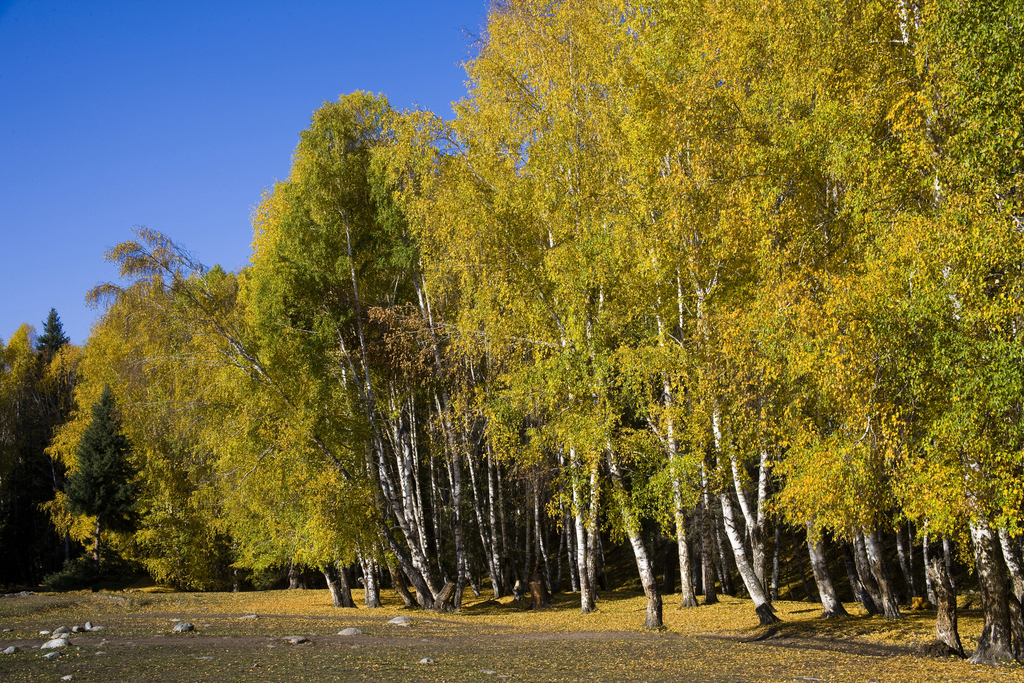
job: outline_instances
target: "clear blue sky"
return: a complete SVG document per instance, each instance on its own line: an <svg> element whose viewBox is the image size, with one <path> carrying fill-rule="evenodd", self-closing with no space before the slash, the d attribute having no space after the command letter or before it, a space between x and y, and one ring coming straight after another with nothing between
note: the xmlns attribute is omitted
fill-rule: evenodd
<svg viewBox="0 0 1024 683"><path fill-rule="evenodd" d="M83 343L98 312L84 305L86 290L117 275L103 259L104 250L131 237L132 226L145 225L169 234L204 262L236 270L249 262L252 233L250 214L263 189L288 176L292 151L316 107L354 89L385 93L396 108L424 107L450 119L452 102L466 96L463 64L475 51L471 34L480 34L486 20L487 0L301 1L274 2L113 2L0 0L0 338L7 340L23 321L40 329L51 306L56 308L72 341Z"/></svg>

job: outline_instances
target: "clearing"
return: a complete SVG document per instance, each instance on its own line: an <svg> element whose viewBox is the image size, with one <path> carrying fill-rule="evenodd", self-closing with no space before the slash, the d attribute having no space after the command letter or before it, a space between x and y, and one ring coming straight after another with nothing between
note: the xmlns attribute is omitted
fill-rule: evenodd
<svg viewBox="0 0 1024 683"><path fill-rule="evenodd" d="M497 601L467 592L461 613L445 614L403 609L394 593L383 592L381 609L334 609L326 589L232 593L185 593L140 591L27 595L0 599L0 649L15 645L22 652L0 656L0 681L112 681L344 681L585 681L589 683L624 681L984 681L1024 681L1024 667L978 667L953 659L935 659L918 656L918 646L932 640L934 612L908 612L899 623L865 615L858 605L846 604L853 617L826 621L818 618L821 606L808 602L782 601L775 604L783 623L772 629L759 627L750 602L725 596L718 605L677 611L678 596L666 596L663 631L643 631L644 601L641 593L624 589L602 593L596 614L579 615L577 594L557 594L551 610L533 612L507 598ZM56 659L44 659L40 647L48 638L38 632L83 625L88 620L105 630L71 635L70 644ZM961 613L960 628L965 647L971 649L982 627L979 611ZM193 633L172 633L176 619L195 624ZM413 619L408 626L389 624L388 620L401 615ZM349 626L363 631L359 636L336 635ZM309 640L293 646L283 638L299 635Z"/></svg>

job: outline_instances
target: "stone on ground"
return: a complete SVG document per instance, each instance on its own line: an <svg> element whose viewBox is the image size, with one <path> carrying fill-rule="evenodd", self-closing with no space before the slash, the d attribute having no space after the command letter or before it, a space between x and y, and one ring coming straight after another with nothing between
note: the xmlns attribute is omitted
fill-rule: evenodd
<svg viewBox="0 0 1024 683"><path fill-rule="evenodd" d="M172 631L180 633L183 632L189 632L194 630L194 626L192 623L188 622L181 621L173 627Z"/></svg>
<svg viewBox="0 0 1024 683"><path fill-rule="evenodd" d="M309 642L309 640L304 636L287 636L282 639L294 645Z"/></svg>
<svg viewBox="0 0 1024 683"><path fill-rule="evenodd" d="M21 651L18 647L14 646L10 646L3 651L3 654L10 655L8 654L13 654Z"/></svg>
<svg viewBox="0 0 1024 683"><path fill-rule="evenodd" d="M66 638L56 638L48 641L39 647L42 649L54 649L67 647L71 642Z"/></svg>
<svg viewBox="0 0 1024 683"><path fill-rule="evenodd" d="M412 623L412 619L407 616L397 616L389 621L388 624L403 625L407 625Z"/></svg>
<svg viewBox="0 0 1024 683"><path fill-rule="evenodd" d="M60 626L51 633L54 635L65 634L69 633L69 629L68 628L64 626Z"/></svg>
<svg viewBox="0 0 1024 683"><path fill-rule="evenodd" d="M41 656L47 659L54 659L60 656L60 652L51 652Z"/></svg>
<svg viewBox="0 0 1024 683"><path fill-rule="evenodd" d="M245 615L238 618L240 620L253 620L258 619L258 615L254 614L249 614L251 615Z"/></svg>
<svg viewBox="0 0 1024 683"><path fill-rule="evenodd" d="M419 661L419 664L430 665L434 664L435 663L433 659L426 657Z"/></svg>
<svg viewBox="0 0 1024 683"><path fill-rule="evenodd" d="M87 621L84 626L85 630L89 631L92 630L93 626L94 625L90 622L92 621Z"/></svg>
<svg viewBox="0 0 1024 683"><path fill-rule="evenodd" d="M348 636L361 635L362 631L357 628L353 628L349 628L345 628L337 634L343 636Z"/></svg>

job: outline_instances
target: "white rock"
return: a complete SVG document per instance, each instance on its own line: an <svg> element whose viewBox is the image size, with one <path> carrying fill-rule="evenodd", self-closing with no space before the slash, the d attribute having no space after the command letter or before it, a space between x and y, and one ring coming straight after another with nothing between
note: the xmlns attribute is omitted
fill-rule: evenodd
<svg viewBox="0 0 1024 683"><path fill-rule="evenodd" d="M104 655L108 654L104 651L99 651L95 652L95 655L100 656L100 655Z"/></svg>
<svg viewBox="0 0 1024 683"><path fill-rule="evenodd" d="M104 630L108 627L96 625L98 626L92 626L89 630L94 632Z"/></svg>
<svg viewBox="0 0 1024 683"><path fill-rule="evenodd" d="M309 642L305 636L287 636L282 639L294 645Z"/></svg>
<svg viewBox="0 0 1024 683"><path fill-rule="evenodd" d="M54 659L60 656L60 652L51 652L41 656L47 659Z"/></svg>
<svg viewBox="0 0 1024 683"><path fill-rule="evenodd" d="M90 631L88 630L92 630L93 626L94 625L90 622L92 621L87 621L84 626L85 630Z"/></svg>
<svg viewBox="0 0 1024 683"><path fill-rule="evenodd" d="M10 655L8 654L13 654L21 651L18 647L14 646L10 646L3 651L3 654Z"/></svg>
<svg viewBox="0 0 1024 683"><path fill-rule="evenodd" d="M6 628L1 631L5 633L7 632L11 632L13 630L9 628Z"/></svg>
<svg viewBox="0 0 1024 683"><path fill-rule="evenodd" d="M45 631L45 630L39 632L39 635L44 635L42 636L49 635L50 635L50 631Z"/></svg>
<svg viewBox="0 0 1024 683"><path fill-rule="evenodd" d="M419 664L427 665L431 665L435 663L433 659L429 658L424 658L420 660L419 659Z"/></svg>
<svg viewBox="0 0 1024 683"><path fill-rule="evenodd" d="M172 618L171 621L175 623L180 622L183 620L176 618Z"/></svg>
<svg viewBox="0 0 1024 683"><path fill-rule="evenodd" d="M84 630L82 627L76 625L72 627L71 631L76 634L79 633Z"/></svg>
<svg viewBox="0 0 1024 683"><path fill-rule="evenodd" d="M64 681L69 681L73 680L73 675L65 675L67 676L64 676L59 680Z"/></svg>
<svg viewBox="0 0 1024 683"><path fill-rule="evenodd" d="M484 669L479 672L490 675L494 675L498 673L498 672L493 670L488 669Z"/></svg>
<svg viewBox="0 0 1024 683"><path fill-rule="evenodd" d="M52 639L40 646L40 649L51 649L62 648L67 647L70 643L69 639L63 638L55 638L57 639Z"/></svg>
<svg viewBox="0 0 1024 683"><path fill-rule="evenodd" d="M238 618L240 620L253 620L258 619L258 615L254 614L248 614L250 615L245 615Z"/></svg>
<svg viewBox="0 0 1024 683"><path fill-rule="evenodd" d="M70 631L68 628L64 626L60 626L52 632L54 634L52 635L66 634Z"/></svg>
<svg viewBox="0 0 1024 683"><path fill-rule="evenodd" d="M357 628L350 628L352 627L341 630L337 635L344 636L350 636L361 635L362 631Z"/></svg>
<svg viewBox="0 0 1024 683"><path fill-rule="evenodd" d="M188 622L181 621L173 627L172 631L177 633L193 631L194 629L194 625Z"/></svg>
<svg viewBox="0 0 1024 683"><path fill-rule="evenodd" d="M388 624L403 625L407 625L412 623L412 619L407 616L397 616L389 621Z"/></svg>

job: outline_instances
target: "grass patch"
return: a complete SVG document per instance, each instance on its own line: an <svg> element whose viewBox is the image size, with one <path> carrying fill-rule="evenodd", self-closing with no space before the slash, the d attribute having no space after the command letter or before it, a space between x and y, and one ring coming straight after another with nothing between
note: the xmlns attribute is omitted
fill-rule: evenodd
<svg viewBox="0 0 1024 683"><path fill-rule="evenodd" d="M530 612L507 597L497 602L467 593L461 613L445 615L403 609L396 596L384 594L382 609L335 609L327 591L269 591L240 594L136 591L113 593L89 592L37 595L0 600L0 627L13 630L0 634L0 646L17 645L24 652L0 657L0 681L54 681L71 674L74 681L433 681L766 681L819 679L829 681L1024 680L1021 668L974 667L959 661L926 659L915 656L917 646L932 639L934 613L910 612L898 623L866 616L853 605L846 605L853 617L831 620L819 620L820 607L808 602L781 602L776 605L783 624L771 630L760 627L749 601L724 597L719 605L677 611L678 595L665 597L665 629L642 631L645 604L639 592L626 590L602 592L596 614L579 615L577 594L555 595L553 610ZM86 619L107 629L71 636L72 647L54 661L43 660L37 647L46 639L38 631L85 624ZM981 613L967 612L961 616L961 637L970 649L981 630ZM195 633L172 634L173 619L186 620L196 625ZM386 622L400 613L413 618L413 624L402 628ZM308 644L290 645L282 639L290 634L309 637ZM334 635L344 627L358 627L364 634L350 637ZM434 659L433 665L417 664L424 657Z"/></svg>

